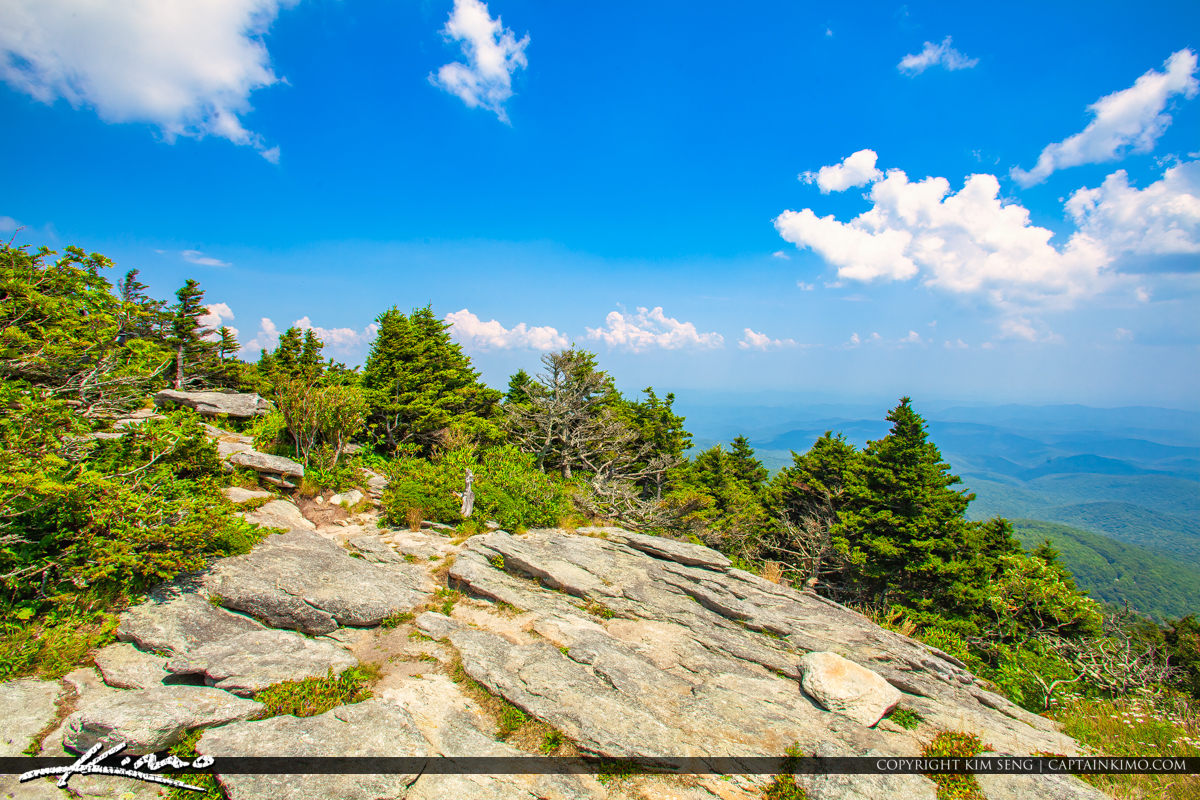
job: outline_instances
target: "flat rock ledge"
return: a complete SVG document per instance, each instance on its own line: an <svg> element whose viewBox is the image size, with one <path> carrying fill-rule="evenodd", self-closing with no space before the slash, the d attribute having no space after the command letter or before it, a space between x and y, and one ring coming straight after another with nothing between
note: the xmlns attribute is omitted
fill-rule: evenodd
<svg viewBox="0 0 1200 800"><path fill-rule="evenodd" d="M357 704L342 706L320 715L304 718L281 716L264 720L236 723L205 731L197 744L197 752L214 757L219 765L222 756L301 757L305 756L416 757L432 755L428 743L418 730L409 713L397 705L377 700L370 700ZM384 798L404 798L418 774L370 775L259 775L219 774L217 779L231 800L314 800L318 798L336 798L340 800L380 800Z"/></svg>
<svg viewBox="0 0 1200 800"><path fill-rule="evenodd" d="M4 712L5 722L0 728L0 756L9 757L21 756L24 750L32 744L35 738L56 717L56 703L65 690L60 681L24 678L0 684L0 708Z"/></svg>
<svg viewBox="0 0 1200 800"><path fill-rule="evenodd" d="M296 505L288 501L279 499L270 501L255 510L241 514L246 521L263 527L287 530L316 530L316 525L305 517Z"/></svg>
<svg viewBox="0 0 1200 800"><path fill-rule="evenodd" d="M841 714L868 727L874 726L901 701L903 694L876 673L831 651L809 652L800 659L801 685L805 692L827 710Z"/></svg>
<svg viewBox="0 0 1200 800"><path fill-rule="evenodd" d="M331 672L336 675L358 664L357 659L341 646L327 640L314 640L293 632L268 629L246 633L199 646L182 655L171 658L166 668L175 675L203 675L206 684L242 696L251 696L256 692L283 681L297 681L313 677L324 677Z"/></svg>
<svg viewBox="0 0 1200 800"><path fill-rule="evenodd" d="M118 642L98 650L94 657L95 664L107 685L114 688L131 689L146 689L161 684L170 674L165 668L166 658L141 651L129 642Z"/></svg>
<svg viewBox="0 0 1200 800"><path fill-rule="evenodd" d="M221 560L202 578L207 591L219 598L222 605L245 613L276 628L288 628L312 635L326 634L341 626L374 627L393 614L410 611L425 602L433 587L423 568L405 563L384 566L349 556L350 552L316 533L300 529L267 537L248 554Z"/></svg>
<svg viewBox="0 0 1200 800"><path fill-rule="evenodd" d="M256 393L193 392L170 390L163 390L156 393L153 398L156 406L166 408L177 406L192 408L202 415L209 416L226 416L244 419L267 414L270 409L270 403Z"/></svg>
<svg viewBox="0 0 1200 800"><path fill-rule="evenodd" d="M263 711L263 704L237 697L219 689L191 686L162 686L144 690L117 692L68 717L63 734L63 746L74 752L84 752L97 743L108 745L126 741L128 753L147 753L165 749L179 742L190 728L215 726L249 718Z"/></svg>

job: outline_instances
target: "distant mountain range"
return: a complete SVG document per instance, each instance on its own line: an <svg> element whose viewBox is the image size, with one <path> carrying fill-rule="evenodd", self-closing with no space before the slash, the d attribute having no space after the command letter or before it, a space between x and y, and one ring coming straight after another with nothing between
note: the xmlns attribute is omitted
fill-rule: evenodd
<svg viewBox="0 0 1200 800"><path fill-rule="evenodd" d="M1105 409L1074 405L1036 406L1013 405L922 409L916 406L929 423L930 438L976 498L968 513L978 520L1000 515L1017 521L1018 536L1032 545L1048 536L1063 553L1062 561L1076 573L1079 583L1095 597L1118 604L1128 601L1132 607L1158 618L1200 612L1200 412L1148 407ZM743 406L698 404L694 409L682 408L699 449L745 434L766 466L774 471L791 463L793 451L803 454L824 431L842 432L858 447L888 434L887 408L845 407L839 414L836 406Z"/></svg>

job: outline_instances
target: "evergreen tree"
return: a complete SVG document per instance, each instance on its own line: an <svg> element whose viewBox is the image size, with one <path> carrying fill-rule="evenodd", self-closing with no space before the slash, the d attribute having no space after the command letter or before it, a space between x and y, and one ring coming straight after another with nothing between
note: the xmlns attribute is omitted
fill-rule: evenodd
<svg viewBox="0 0 1200 800"><path fill-rule="evenodd" d="M236 359L236 354L240 349L240 345L233 330L227 326L221 326L217 332L219 338L216 342L214 354L217 360L216 371L220 378L221 385L228 388L234 388L238 386L241 376L241 363Z"/></svg>
<svg viewBox="0 0 1200 800"><path fill-rule="evenodd" d="M968 522L963 515L975 495L950 488L961 481L942 460L936 445L928 441L924 420L913 410L906 396L886 417L893 425L887 437L869 443L861 457L859 468L849 472L840 516L832 531L834 545L848 561L855 577L870 598L882 606L897 602L920 612L941 613L947 616L966 616L986 602L983 583L987 569L981 556L981 536L978 524Z"/></svg>
<svg viewBox="0 0 1200 800"><path fill-rule="evenodd" d="M744 435L739 435L730 443L729 467L735 477L757 492L761 490L769 472L755 456L755 452Z"/></svg>
<svg viewBox="0 0 1200 800"><path fill-rule="evenodd" d="M297 375L315 381L320 377L324 367L321 357L323 349L323 343L311 328L305 330L302 346L296 359Z"/></svg>
<svg viewBox="0 0 1200 800"><path fill-rule="evenodd" d="M659 399L652 386L642 390L647 399L628 404L632 425L638 434L639 448L645 454L637 462L637 470L648 473L642 482L644 488L651 492L656 499L661 498L668 474L683 460L683 453L690 448L692 440L691 434L684 427L685 418L673 412L674 394L668 393L665 398Z"/></svg>
<svg viewBox="0 0 1200 800"><path fill-rule="evenodd" d="M188 369L204 361L211 352L213 346L204 339L213 330L201 327L199 318L207 313L207 308L203 304L204 293L196 280L188 279L176 293L177 301L171 308L171 324L168 342L176 354L174 384L177 390L182 389L188 382Z"/></svg>
<svg viewBox="0 0 1200 800"><path fill-rule="evenodd" d="M523 369L519 369L517 373L511 376L508 385L503 401L505 405L513 403L528 405L530 401L530 393L534 388L534 382L531 376Z"/></svg>
<svg viewBox="0 0 1200 800"><path fill-rule="evenodd" d="M476 438L491 440L499 439L499 430L494 421L502 394L483 385L460 346L450 340L447 324L435 317L430 307L426 306L405 315L394 307L377 318L379 328L364 367L362 383L369 409L369 423L376 436L392 450L405 443L414 443L428 451L443 432L452 426L461 428Z"/></svg>

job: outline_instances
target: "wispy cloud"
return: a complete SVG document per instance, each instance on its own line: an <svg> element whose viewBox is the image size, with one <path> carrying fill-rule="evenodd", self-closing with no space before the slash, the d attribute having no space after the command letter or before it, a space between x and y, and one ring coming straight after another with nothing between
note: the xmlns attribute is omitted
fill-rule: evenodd
<svg viewBox="0 0 1200 800"><path fill-rule="evenodd" d="M314 325L307 315L293 322L293 326L303 330L311 330L319 338L326 349L337 355L345 355L354 354L373 339L379 327L374 321L361 330L345 327L329 329Z"/></svg>
<svg viewBox="0 0 1200 800"><path fill-rule="evenodd" d="M1135 81L1132 86L1103 97L1087 108L1094 117L1083 131L1045 147L1033 169L1026 171L1014 166L1010 173L1014 180L1026 187L1042 182L1055 171L1078 165L1116 160L1129 152L1149 152L1173 120L1165 110L1169 99L1177 94L1189 98L1195 96L1200 86L1196 80L1197 54L1189 49L1182 49L1172 54L1164 63L1164 71L1149 70Z"/></svg>
<svg viewBox="0 0 1200 800"><path fill-rule="evenodd" d="M482 107L492 111L503 122L509 122L504 103L512 96L512 76L516 70L528 66L525 51L530 41L529 34L518 40L512 30L503 27L500 17L492 18L485 3L475 0L455 0L454 8L442 32L447 38L458 42L466 62L447 63L428 77L433 84L460 98L471 108Z"/></svg>
<svg viewBox="0 0 1200 800"><path fill-rule="evenodd" d="M665 316L662 307L647 308L639 307L634 315L612 310L606 317L604 328L587 328L588 338L605 342L608 346L638 352L650 348L658 348L671 350L689 347L718 348L723 346L724 339L721 334L714 332L699 333L694 324Z"/></svg>
<svg viewBox="0 0 1200 800"><path fill-rule="evenodd" d="M500 349L527 348L542 351L566 348L570 341L555 328L548 326L528 326L523 321L511 328L506 328L496 320L484 321L465 308L446 315L445 321L452 325L451 334L462 343L484 349Z"/></svg>
<svg viewBox="0 0 1200 800"><path fill-rule="evenodd" d="M977 58L969 58L952 47L952 37L948 36L941 43L935 44L926 40L921 53L905 55L897 66L900 71L911 76L919 74L931 67L940 66L952 71L973 68L979 63Z"/></svg>
<svg viewBox="0 0 1200 800"><path fill-rule="evenodd" d="M169 142L180 136L197 137L214 136L256 149L266 159L277 162L279 151L243 125L241 117L251 110L250 93L281 82L272 70L263 37L281 8L293 5L297 0L225 0L219 3L191 0L156 2L81 3L76 0L10 0L4 3L4 24L0 26L0 77L12 87L48 105L61 97L75 107L91 107L106 122L145 122L157 126Z"/></svg>
<svg viewBox="0 0 1200 800"><path fill-rule="evenodd" d="M194 264L212 267L227 267L231 266L231 262L227 262L211 256L206 256L203 252L196 250L183 250L180 254L184 260Z"/></svg>

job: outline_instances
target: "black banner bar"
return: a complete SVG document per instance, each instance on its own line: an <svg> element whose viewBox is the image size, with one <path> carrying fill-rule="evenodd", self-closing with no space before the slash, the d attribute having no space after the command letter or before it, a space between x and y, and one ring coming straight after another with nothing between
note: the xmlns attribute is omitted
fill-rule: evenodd
<svg viewBox="0 0 1200 800"><path fill-rule="evenodd" d="M225 757L217 756L212 764L201 769L159 769L156 773L182 775L205 773L234 774L635 774L639 773L761 775L788 773L812 774L1200 774L1200 758L1161 756L1150 757L1130 756L1048 757L1020 756L959 758L875 757L811 757L794 759L773 757L641 757L621 760L589 756L567 757ZM70 766L77 760L63 757L0 757L0 774L20 774L39 769Z"/></svg>

